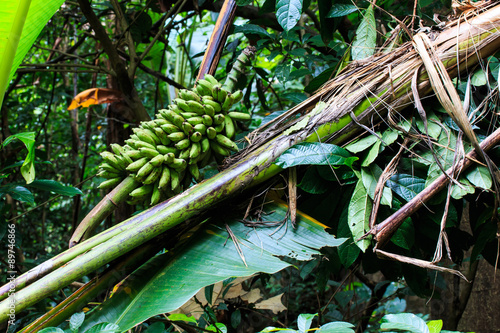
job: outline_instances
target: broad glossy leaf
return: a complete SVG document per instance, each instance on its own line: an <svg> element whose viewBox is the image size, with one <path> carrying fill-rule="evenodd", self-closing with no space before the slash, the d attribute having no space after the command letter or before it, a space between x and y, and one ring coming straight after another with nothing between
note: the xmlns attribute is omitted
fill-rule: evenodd
<svg viewBox="0 0 500 333"><path fill-rule="evenodd" d="M61 329L57 327L48 327L39 331L39 333L65 333L64 330Z"/></svg>
<svg viewBox="0 0 500 333"><path fill-rule="evenodd" d="M239 26L235 25L234 33L255 34L260 36L265 37L271 38L271 35L263 28L257 25L251 24L244 24L246 25Z"/></svg>
<svg viewBox="0 0 500 333"><path fill-rule="evenodd" d="M85 318L85 313L83 312L79 312L72 315L69 321L69 324L71 331L76 332L78 332L79 327L82 325Z"/></svg>
<svg viewBox="0 0 500 333"><path fill-rule="evenodd" d="M48 21L65 0L22 0L18 1L0 0L0 103L0 107L6 87L20 64L42 30Z"/></svg>
<svg viewBox="0 0 500 333"><path fill-rule="evenodd" d="M475 186L486 190L490 189L492 185L492 181L491 176L487 167L481 166L477 166L467 171L465 175L468 180Z"/></svg>
<svg viewBox="0 0 500 333"><path fill-rule="evenodd" d="M471 184L466 178L460 177L459 181L462 186L463 187L459 187L457 184L453 184L451 194L452 198L457 199L457 200L462 198L466 195L469 194L473 194L475 191L475 189Z"/></svg>
<svg viewBox="0 0 500 333"><path fill-rule="evenodd" d="M355 332L353 328L356 327L352 324L347 322L332 322L321 326L317 332L320 333L353 333Z"/></svg>
<svg viewBox="0 0 500 333"><path fill-rule="evenodd" d="M36 180L29 184L30 187L32 187L47 191L50 191L58 194L70 196L81 195L82 193L80 189L67 185L63 185L62 183L52 180Z"/></svg>
<svg viewBox="0 0 500 333"><path fill-rule="evenodd" d="M353 153L358 153L367 149L373 146L379 140L376 136L372 135L363 138L359 140L353 142L345 146L345 149Z"/></svg>
<svg viewBox="0 0 500 333"><path fill-rule="evenodd" d="M354 243L350 229L348 225L347 216L348 210L344 209L340 217L339 222L337 233L337 237L347 238L349 239L338 247L338 253L340 260L342 264L345 268L349 268L356 260L361 252L360 248Z"/></svg>
<svg viewBox="0 0 500 333"><path fill-rule="evenodd" d="M370 148L366 156L362 161L361 166L366 167L368 166L375 161L375 160L379 155L382 142L379 140L377 140L374 145Z"/></svg>
<svg viewBox="0 0 500 333"><path fill-rule="evenodd" d="M363 184L367 191L371 199L374 200L377 183L382 173L381 168L376 165L370 165L369 167L365 167L361 168L361 177ZM392 207L392 192L390 188L384 186L380 203L387 206Z"/></svg>
<svg viewBox="0 0 500 333"><path fill-rule="evenodd" d="M421 133L427 134L431 137L435 139L438 139L440 134L441 134L442 128L438 123L440 122L439 118L437 117L433 111L430 110L426 111L427 124L427 128L428 132L426 133L424 124L423 120L419 117L416 119L416 123L417 127Z"/></svg>
<svg viewBox="0 0 500 333"><path fill-rule="evenodd" d="M331 187L329 183L324 181L321 176L320 176L316 167L311 167L306 170L306 172L297 187L308 193L315 194L319 194L327 192Z"/></svg>
<svg viewBox="0 0 500 333"><path fill-rule="evenodd" d="M299 332L304 333L311 327L312 321L317 315L318 314L300 314L298 317L297 321L297 325Z"/></svg>
<svg viewBox="0 0 500 333"><path fill-rule="evenodd" d="M398 131L391 128L390 128L385 131L384 132L382 136L382 140L385 146L386 145L390 145L396 141L398 137Z"/></svg>
<svg viewBox="0 0 500 333"><path fill-rule="evenodd" d="M278 0L276 3L276 16L279 23L285 31L291 30L297 23L301 16L302 12L302 0Z"/></svg>
<svg viewBox="0 0 500 333"><path fill-rule="evenodd" d="M345 4L337 3L332 6L332 8L327 15L328 18L341 17L345 16L358 10L358 9L355 5L351 4Z"/></svg>
<svg viewBox="0 0 500 333"><path fill-rule="evenodd" d="M314 78L310 81L308 85L304 88L304 91L308 93L312 93L318 89L319 88L332 77L335 67L330 67Z"/></svg>
<svg viewBox="0 0 500 333"><path fill-rule="evenodd" d="M388 330L392 330L396 329L400 330L409 331L413 333L429 333L429 330L424 320L411 313L403 313L401 314L391 314L385 315L382 319L381 329Z"/></svg>
<svg viewBox="0 0 500 333"><path fill-rule="evenodd" d="M24 162L21 167L21 173L27 184L29 184L34 181L35 177L35 170L34 166L35 154L35 132L23 132L25 133L20 133L9 136L2 145L3 147L9 143L14 139L18 139L22 141L25 145L28 151L27 155Z"/></svg>
<svg viewBox="0 0 500 333"><path fill-rule="evenodd" d="M470 81L473 86L482 86L487 84L487 77L485 72L483 69L479 69L473 74Z"/></svg>
<svg viewBox="0 0 500 333"><path fill-rule="evenodd" d="M4 186L0 187L0 194L6 193L12 196L13 199L18 201L27 203L31 205L35 204L33 194L26 188L22 186L12 185L6 185L8 186Z"/></svg>
<svg viewBox="0 0 500 333"><path fill-rule="evenodd" d="M301 260L310 260L315 255L320 254L319 249L324 246L339 246L344 240L336 239L325 231L325 227L309 216L299 213L297 217L297 225L295 229L284 225L278 229L275 225L271 228L248 228L238 220L225 221L238 240L246 265L236 250L233 242L223 224L214 224L206 223L180 247L166 253L157 256L146 264L125 281L110 299L106 301L85 320L84 326L88 327L100 321L112 322L120 326L121 331L125 331L137 324L155 315L170 312L181 306L202 288L231 277L250 276L258 272L274 273L290 265L277 257L286 257ZM286 224L288 207L282 203L272 203L264 207L263 218L269 222L284 221Z"/></svg>
<svg viewBox="0 0 500 333"><path fill-rule="evenodd" d="M434 146L434 150L436 157L441 163L445 171L452 166L454 159L454 150L457 144L457 137L453 131L447 131L449 132L442 131L439 137L438 143L443 146ZM443 173L435 161L431 153L430 152L424 155L431 163L429 168L425 186L427 186L433 182L437 178Z"/></svg>
<svg viewBox="0 0 500 333"><path fill-rule="evenodd" d="M443 321L441 320L434 320L427 322L427 324L430 333L440 333L443 326Z"/></svg>
<svg viewBox="0 0 500 333"><path fill-rule="evenodd" d="M84 332L86 333L115 333L120 332L120 328L118 325L110 323L104 322L105 323L100 323L95 325L89 329Z"/></svg>
<svg viewBox="0 0 500 333"><path fill-rule="evenodd" d="M411 218L406 218L403 222L400 227L396 230L391 238L391 242L405 249L409 250L413 246L415 239L415 232L413 224Z"/></svg>
<svg viewBox="0 0 500 333"><path fill-rule="evenodd" d="M356 32L355 38L352 44L352 60L360 60L364 59L373 55L375 51L377 35L375 18L374 13L373 5L371 4L366 10L363 16L363 18Z"/></svg>
<svg viewBox="0 0 500 333"><path fill-rule="evenodd" d="M363 184L362 180L359 180L356 185L348 209L348 225L354 240L357 240L363 236L369 229L369 219L372 208L372 202ZM364 252L369 247L370 243L369 239L363 239L356 242L356 245Z"/></svg>
<svg viewBox="0 0 500 333"><path fill-rule="evenodd" d="M406 174L394 174L386 183L386 185L402 198L409 202L412 199L420 192L425 188L425 180Z"/></svg>
<svg viewBox="0 0 500 333"><path fill-rule="evenodd" d="M332 144L318 143L300 143L290 148L279 157L275 163L282 168L287 168L298 165L326 165L337 166L344 165L351 166L353 162L359 158L351 156L351 154L341 147Z"/></svg>

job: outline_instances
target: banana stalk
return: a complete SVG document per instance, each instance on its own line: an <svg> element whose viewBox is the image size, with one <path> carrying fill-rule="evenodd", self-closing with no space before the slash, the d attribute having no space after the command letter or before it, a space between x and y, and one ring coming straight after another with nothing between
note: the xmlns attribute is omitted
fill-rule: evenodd
<svg viewBox="0 0 500 333"><path fill-rule="evenodd" d="M45 298L52 293L104 265L189 218L193 217L226 199L262 182L279 173L281 169L272 162L295 143L307 141L330 141L338 144L344 142L360 129L359 124L387 114L387 109L399 111L411 101L411 77L423 63L410 45L405 44L397 50L388 54L378 55L362 63L353 63L312 97L300 104L272 123L258 130L252 138L255 144L234 159L234 163L215 176L156 206L119 224L63 253L59 257L65 256L65 252L71 252L74 259L16 292L16 313ZM434 42L438 54L445 64L452 63L448 69L450 76L457 76L458 69L465 70L476 64L480 58L487 57L500 48L500 37L496 32L500 23L500 5L481 14L453 26L447 31ZM431 89L425 70L419 73L418 86L421 95L429 93ZM0 305L0 323L9 317L9 300L4 300ZM317 103L324 99L327 103ZM297 119L296 114L303 114ZM458 45L465 48L456 49ZM42 265L53 265L49 262Z"/></svg>

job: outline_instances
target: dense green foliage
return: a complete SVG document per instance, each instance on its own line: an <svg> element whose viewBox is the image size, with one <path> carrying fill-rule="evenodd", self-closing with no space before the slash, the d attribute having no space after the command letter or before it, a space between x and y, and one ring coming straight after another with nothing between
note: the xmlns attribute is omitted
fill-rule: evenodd
<svg viewBox="0 0 500 333"><path fill-rule="evenodd" d="M61 329L51 328L44 332L82 332L119 331L137 325L136 331L164 332L193 325L212 331L272 330L271 325L301 331L320 326L320 331L352 332L355 325L359 331L372 332L384 329L439 333L443 322L429 320L429 314L400 314L407 310L406 295L440 298L447 285L443 275L411 265L380 259L373 253L374 240L365 237L376 194L377 180L403 145L399 163L382 190L377 223L396 212L442 173L437 159L445 170L453 165L462 140L458 127L433 97L422 100L427 114L427 126L412 106L397 115L398 127L382 122L343 147L325 143L304 143L287 150L275 163L284 169L294 168L297 172L298 209L325 225L338 238L348 239L341 244L318 238L318 249L324 245L332 246L305 258L276 250L272 254L286 258L237 285L231 276L249 276L258 271L228 272L198 281L208 302L201 304L199 316L178 314L160 315L155 310L172 296L163 290L150 290L161 278L149 276L151 268L164 273L176 265L163 263L164 257L177 264L176 250L196 254L224 272L223 259L205 236L186 242L191 234L182 229L173 231L163 247L140 259L140 264L117 275L120 281L144 263L126 282L146 295L129 301L126 287L104 286L92 304L85 304L85 308L61 314ZM96 190L104 178L97 176L102 154L111 143L124 144L134 127L171 103L181 87L192 88L221 3L206 1L169 3L165 1L89 2L82 0L78 4L67 0L44 28L8 86L1 110L2 132L0 183L0 232L2 256L12 249L16 272L25 272L66 249L69 240L78 223L107 193L104 189ZM413 15L413 3L388 0L374 4L364 1L335 3L330 0L270 0L262 1L240 1L215 77L223 82L238 55L248 44L257 47L256 57L235 87L245 94L232 110L252 114L252 122L237 122L241 144L245 135L301 102L352 60L362 60L378 51L389 51L410 38L395 30L399 22ZM467 268L466 277L474 278L473 263L483 259L495 266L497 247L493 180L485 167L476 165L459 177L457 182L433 198L425 207L406 219L383 250L432 262L439 236L443 215L451 259L442 264L455 269ZM462 100L470 99L469 116L481 141L497 126L499 58L494 56L454 81ZM232 201L231 209L211 211L208 222L218 224L218 247L226 236L225 223L247 220L246 203L261 193L248 192ZM73 97L89 88L114 88L119 102L67 111ZM74 284L21 313L9 332L18 331L77 290ZM293 231L284 207L253 212L252 220ZM431 23L433 13L449 14L449 3L418 2L414 27ZM235 284L247 292L256 291L271 299L285 293L286 298L261 307L242 292L231 298L223 296ZM143 207L126 206L99 226L98 232L123 220ZM286 171L268 184L271 199L288 199L284 193ZM182 264L195 270L183 278L195 281L198 274L211 273L212 268L187 261ZM103 308L111 319L127 315L126 328L115 325L118 320L92 327L101 318ZM122 309L141 302L156 306L137 316ZM100 32L80 7L89 6L104 29ZM222 296L212 300L213 282L224 280ZM206 179L218 171L213 163L201 170ZM8 235L10 223L16 226L14 247ZM500 163L498 148L489 153L495 162ZM431 150L423 136L427 133L433 142ZM444 324L446 329L456 329L457 322ZM231 248L234 261L239 261L237 250ZM87 283L95 275L88 275L79 282ZM217 235L205 225L201 231ZM464 138L464 151L472 150ZM104 266L95 274L108 274ZM177 300L185 296L181 287ZM283 251L288 238L282 238ZM1 264L10 262L7 255Z"/></svg>

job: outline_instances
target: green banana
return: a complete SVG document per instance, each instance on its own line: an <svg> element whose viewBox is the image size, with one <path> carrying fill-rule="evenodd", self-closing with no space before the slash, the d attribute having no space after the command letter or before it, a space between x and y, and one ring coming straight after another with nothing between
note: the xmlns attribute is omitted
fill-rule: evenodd
<svg viewBox="0 0 500 333"><path fill-rule="evenodd" d="M195 132L190 136L190 140L195 143L199 142L203 137L203 135L199 132Z"/></svg>
<svg viewBox="0 0 500 333"><path fill-rule="evenodd" d="M223 112L228 112L229 110L232 106L234 104L232 95L229 93L226 97L226 98L222 103L221 101L222 105L221 107Z"/></svg>
<svg viewBox="0 0 500 333"><path fill-rule="evenodd" d="M200 116L196 116L194 117L186 118L186 121L192 125L194 126L203 123L203 118Z"/></svg>
<svg viewBox="0 0 500 333"><path fill-rule="evenodd" d="M126 150L123 154L129 156L132 160L136 160L141 158L142 156L139 150L134 150L136 149L132 150Z"/></svg>
<svg viewBox="0 0 500 333"><path fill-rule="evenodd" d="M168 137L171 141L176 142L178 142L186 138L186 134L184 132L180 131L178 132L172 133L168 135Z"/></svg>
<svg viewBox="0 0 500 333"><path fill-rule="evenodd" d="M139 148L140 153L141 151L142 156L150 158L156 157L159 153L156 149L144 148Z"/></svg>
<svg viewBox="0 0 500 333"><path fill-rule="evenodd" d="M229 112L228 115L229 116L233 119L236 120L249 120L251 119L251 115L247 113L239 112Z"/></svg>
<svg viewBox="0 0 500 333"><path fill-rule="evenodd" d="M153 191L151 196L150 205L151 206L153 206L159 203L161 198L161 193L159 188L157 184L156 183L153 187Z"/></svg>
<svg viewBox="0 0 500 333"><path fill-rule="evenodd" d="M144 179L155 169L151 163L147 162L137 171L136 176L137 179L140 180Z"/></svg>
<svg viewBox="0 0 500 333"><path fill-rule="evenodd" d="M215 113L220 112L221 112L222 109L220 104L217 102L210 99L206 97L203 98L203 103L212 107L213 108Z"/></svg>
<svg viewBox="0 0 500 333"><path fill-rule="evenodd" d="M142 183L146 185L154 183L160 176L162 172L162 168L160 167L155 167L149 174Z"/></svg>
<svg viewBox="0 0 500 333"><path fill-rule="evenodd" d="M206 132L206 128L207 129L206 125L202 123L194 125L193 130L196 132L200 132L203 136Z"/></svg>
<svg viewBox="0 0 500 333"><path fill-rule="evenodd" d="M233 106L236 102L237 104L243 97L243 92L240 90L235 91L237 92L232 93L233 102Z"/></svg>
<svg viewBox="0 0 500 333"><path fill-rule="evenodd" d="M132 197L143 197L147 195L152 192L153 188L153 185L144 185L138 188L137 188L131 192L130 193L129 195Z"/></svg>
<svg viewBox="0 0 500 333"><path fill-rule="evenodd" d="M196 182L200 182L203 178L201 174L197 165L198 164L191 164L188 166L188 170L190 174L191 174L193 178Z"/></svg>
<svg viewBox="0 0 500 333"><path fill-rule="evenodd" d="M230 154L229 150L223 147L216 142L214 141L210 141L210 145L211 149L214 153L223 157L229 156Z"/></svg>
<svg viewBox="0 0 500 333"><path fill-rule="evenodd" d="M208 151L210 147L209 139L207 138L203 138L201 141L201 149L202 153L204 153Z"/></svg>
<svg viewBox="0 0 500 333"><path fill-rule="evenodd" d="M108 179L117 178L121 178L123 174L109 171L105 170L100 170L97 174L98 177L100 177Z"/></svg>
<svg viewBox="0 0 500 333"><path fill-rule="evenodd" d="M160 141L161 145L168 146L170 143L171 142L167 135L168 134L164 131L163 131L161 127L156 127L155 126L154 131L159 138L161 142Z"/></svg>
<svg viewBox="0 0 500 333"><path fill-rule="evenodd" d="M194 159L198 157L201 153L201 145L199 142L195 142L191 144L191 147L189 151L189 157L190 159Z"/></svg>
<svg viewBox="0 0 500 333"><path fill-rule="evenodd" d="M180 150L183 150L187 148L191 144L191 140L190 142L189 138L185 138L185 139L178 141L175 145L176 148Z"/></svg>
<svg viewBox="0 0 500 333"><path fill-rule="evenodd" d="M204 77L205 80L209 82L213 85L215 85L219 84L219 81L213 76L209 74L205 74Z"/></svg>
<svg viewBox="0 0 500 333"><path fill-rule="evenodd" d="M122 155L125 151L123 147L118 144L114 143L113 142L110 146L113 151L116 155Z"/></svg>
<svg viewBox="0 0 500 333"><path fill-rule="evenodd" d="M199 95L195 92L190 90L185 89L181 89L179 92L180 97L184 100L187 101L191 100L194 101L200 101L201 99Z"/></svg>
<svg viewBox="0 0 500 333"><path fill-rule="evenodd" d="M238 147L237 147L236 143L227 137L221 134L217 134L215 140L216 138L217 143L221 145L223 147L234 151L238 151Z"/></svg>
<svg viewBox="0 0 500 333"><path fill-rule="evenodd" d="M174 161L175 157L176 156L172 153L166 153L168 154L164 155L164 161L166 164L170 164Z"/></svg>
<svg viewBox="0 0 500 333"><path fill-rule="evenodd" d="M198 115L202 115L205 114L205 110L203 105L201 103L194 101L188 100L190 101L186 101L186 103L189 109L189 111L197 113Z"/></svg>
<svg viewBox="0 0 500 333"><path fill-rule="evenodd" d="M224 124L225 126L224 122L223 122L219 124L214 127L217 132L217 133L221 133L224 129Z"/></svg>
<svg viewBox="0 0 500 333"><path fill-rule="evenodd" d="M156 147L159 153L163 155L170 153L174 153L175 154L178 150L176 148L168 146L159 145Z"/></svg>
<svg viewBox="0 0 500 333"><path fill-rule="evenodd" d="M215 138L217 134L217 132L215 128L213 127L208 127L206 132L208 139L215 139Z"/></svg>
<svg viewBox="0 0 500 333"><path fill-rule="evenodd" d="M196 89L199 95L204 96L211 96L212 94L212 90L213 84L208 81L204 79L201 79L196 82Z"/></svg>
<svg viewBox="0 0 500 333"><path fill-rule="evenodd" d="M193 129L193 124L192 126L189 122L185 121L182 126L182 128L185 134L188 135L191 133L192 133Z"/></svg>
<svg viewBox="0 0 500 333"><path fill-rule="evenodd" d="M178 171L174 170L170 170L170 178L171 188L174 192L179 190L180 188L180 176Z"/></svg>
<svg viewBox="0 0 500 333"><path fill-rule="evenodd" d="M173 133L181 131L180 130L180 128L175 125L171 124L163 124L165 125L161 125L161 129L166 133L169 134Z"/></svg>
<svg viewBox="0 0 500 333"><path fill-rule="evenodd" d="M162 189L169 185L170 179L170 171L169 167L165 166L166 167L163 167L161 176L160 176L158 188Z"/></svg>
<svg viewBox="0 0 500 333"><path fill-rule="evenodd" d="M205 114L211 117L213 117L215 114L215 110L211 105L205 104L204 105L204 110Z"/></svg>
<svg viewBox="0 0 500 333"><path fill-rule="evenodd" d="M221 87L221 88L218 93L217 100L221 103L225 103L226 99L230 96L230 92Z"/></svg>
<svg viewBox="0 0 500 333"><path fill-rule="evenodd" d="M156 168L160 166L164 161L164 155L159 154L159 155L156 156L152 158L149 162L150 163Z"/></svg>
<svg viewBox="0 0 500 333"><path fill-rule="evenodd" d="M100 189L107 189L116 187L122 180L122 178L112 178L104 181L97 187Z"/></svg>
<svg viewBox="0 0 500 333"><path fill-rule="evenodd" d="M115 168L119 170L125 170L126 166L122 161L118 160L114 154L110 152L106 151L105 151L100 154L104 161Z"/></svg>
<svg viewBox="0 0 500 333"><path fill-rule="evenodd" d="M187 112L191 112L191 111L188 105L184 100L180 98L176 98L175 100L174 98L174 103L182 110Z"/></svg>
<svg viewBox="0 0 500 333"><path fill-rule="evenodd" d="M213 118L207 115L204 115L202 116L203 120L203 124L207 126L211 126L213 123Z"/></svg>
<svg viewBox="0 0 500 333"><path fill-rule="evenodd" d="M187 120L189 118L198 116L198 114L194 112L182 112L181 115L183 117Z"/></svg>
<svg viewBox="0 0 500 333"><path fill-rule="evenodd" d="M139 148L144 148L155 149L155 145L150 144L144 141L136 141L135 144L137 150L141 149Z"/></svg>
<svg viewBox="0 0 500 333"><path fill-rule="evenodd" d="M181 159L187 159L185 160L189 159L189 153L190 149L189 147L185 149L179 153L178 158Z"/></svg>
<svg viewBox="0 0 500 333"><path fill-rule="evenodd" d="M212 97L213 97L215 101L222 103L225 100L218 100L218 95L222 88L220 84L216 84L218 85L214 85L212 91Z"/></svg>
<svg viewBox="0 0 500 333"><path fill-rule="evenodd" d="M181 171L185 169L187 165L187 163L185 159L175 158L174 157L174 161L168 165L170 167L176 170Z"/></svg>
<svg viewBox="0 0 500 333"><path fill-rule="evenodd" d="M113 166L105 162L104 162L100 164L99 168L105 171L107 171L113 173L118 173L122 170L119 170Z"/></svg>
<svg viewBox="0 0 500 333"><path fill-rule="evenodd" d="M231 139L235 136L236 130L234 123L232 119L232 118L227 115L225 115L224 119L224 123L225 133L227 137Z"/></svg>
<svg viewBox="0 0 500 333"><path fill-rule="evenodd" d="M130 172L136 172L138 171L148 162L149 158L145 157L142 158L132 163L127 166L126 170Z"/></svg>
<svg viewBox="0 0 500 333"><path fill-rule="evenodd" d="M145 129L139 128L134 128L133 131L136 134L140 141L142 141L148 143L152 145L156 145L157 144L153 138L148 134L150 133L145 132Z"/></svg>
<svg viewBox="0 0 500 333"><path fill-rule="evenodd" d="M225 115L221 113L214 115L213 121L215 125L218 125L224 122L225 116Z"/></svg>

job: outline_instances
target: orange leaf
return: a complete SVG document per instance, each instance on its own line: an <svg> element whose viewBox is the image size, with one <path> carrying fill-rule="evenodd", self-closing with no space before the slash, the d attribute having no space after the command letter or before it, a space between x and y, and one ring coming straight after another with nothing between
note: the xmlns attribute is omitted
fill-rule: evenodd
<svg viewBox="0 0 500 333"><path fill-rule="evenodd" d="M102 88L92 88L84 91L75 96L67 110L72 110L79 107L88 107L92 105L107 103L115 102L123 100L123 97L120 91L112 89Z"/></svg>

